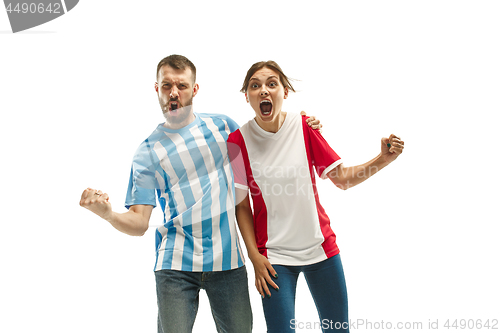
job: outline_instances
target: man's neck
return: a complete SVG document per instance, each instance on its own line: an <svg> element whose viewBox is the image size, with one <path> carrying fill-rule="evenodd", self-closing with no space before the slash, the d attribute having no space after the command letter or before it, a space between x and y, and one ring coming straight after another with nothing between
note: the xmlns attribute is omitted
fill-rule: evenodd
<svg viewBox="0 0 500 333"><path fill-rule="evenodd" d="M196 117L193 112L191 115L183 121L179 123L176 123L168 122L168 119L163 125L164 127L169 129L176 130L180 129L192 123L196 118Z"/></svg>

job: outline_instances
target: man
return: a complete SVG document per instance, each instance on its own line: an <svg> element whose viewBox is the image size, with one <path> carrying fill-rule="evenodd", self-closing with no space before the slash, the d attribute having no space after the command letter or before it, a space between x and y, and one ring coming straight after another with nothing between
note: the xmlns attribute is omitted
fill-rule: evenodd
<svg viewBox="0 0 500 333"><path fill-rule="evenodd" d="M152 210L158 200L164 213L164 222L156 231L156 258L155 271L158 305L158 332L191 333L197 311L199 290L204 288L207 293L218 332L238 333L252 332L252 315L248 292L247 274L235 226L234 182L226 151L226 141L229 134L237 129L238 125L229 117L222 115L194 113L192 100L200 88L196 82L196 69L191 61L181 55L172 55L161 60L157 67L157 80L155 87L161 108L166 119L139 147L134 157L125 206L129 209L125 214L113 212L107 194L88 188L83 192L80 205L90 210L109 222L118 230L127 234L141 236L147 231Z"/></svg>

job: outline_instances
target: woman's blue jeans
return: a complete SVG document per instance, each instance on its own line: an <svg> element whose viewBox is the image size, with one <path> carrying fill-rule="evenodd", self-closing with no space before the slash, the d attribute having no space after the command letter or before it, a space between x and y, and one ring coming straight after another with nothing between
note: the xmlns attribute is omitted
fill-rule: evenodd
<svg viewBox="0 0 500 333"><path fill-rule="evenodd" d="M279 292L270 287L271 297L265 297L262 301L268 333L278 333L293 332L302 325L307 328L306 323L300 323L295 320L295 301L297 281L300 273L303 272L317 309L320 320L316 327L321 328L323 332L349 332L347 291L340 254L318 263L304 266L295 266L273 265L279 277L273 280L279 285Z"/></svg>
<svg viewBox="0 0 500 333"><path fill-rule="evenodd" d="M245 266L232 270L216 272L189 272L169 270L161 270L155 272L158 308L158 333L191 333L198 309L200 288L206 290L216 327L218 333L250 333L252 329L252 314L248 290L248 280Z"/></svg>

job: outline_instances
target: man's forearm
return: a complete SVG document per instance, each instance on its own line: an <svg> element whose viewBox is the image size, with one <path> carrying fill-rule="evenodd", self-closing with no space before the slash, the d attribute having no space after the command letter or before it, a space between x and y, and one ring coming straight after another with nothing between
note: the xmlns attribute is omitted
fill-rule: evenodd
<svg viewBox="0 0 500 333"><path fill-rule="evenodd" d="M148 222L143 215L130 210L125 213L120 213L112 212L111 218L107 219L107 220L113 227L122 232L129 235L134 236L142 236L147 231L148 227Z"/></svg>

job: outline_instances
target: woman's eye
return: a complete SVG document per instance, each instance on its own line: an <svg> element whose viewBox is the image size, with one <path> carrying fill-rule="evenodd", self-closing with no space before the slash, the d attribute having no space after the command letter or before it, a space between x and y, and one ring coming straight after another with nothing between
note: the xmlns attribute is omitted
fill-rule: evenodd
<svg viewBox="0 0 500 333"><path fill-rule="evenodd" d="M252 83L251 88L256 88L259 86L257 84L253 84Z"/></svg>
<svg viewBox="0 0 500 333"><path fill-rule="evenodd" d="M277 85L277 83L276 82L272 82L268 85L271 87L276 87Z"/></svg>

